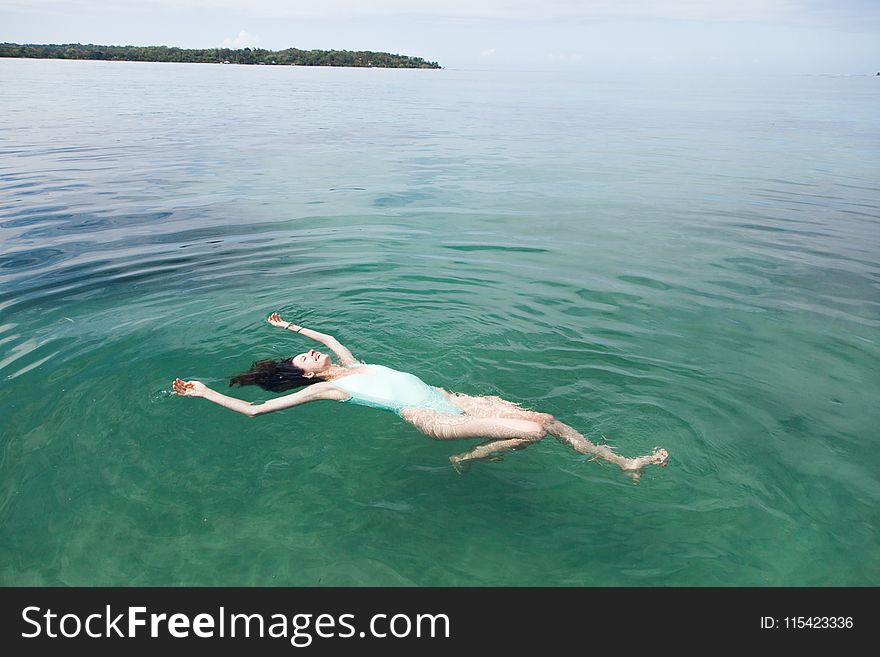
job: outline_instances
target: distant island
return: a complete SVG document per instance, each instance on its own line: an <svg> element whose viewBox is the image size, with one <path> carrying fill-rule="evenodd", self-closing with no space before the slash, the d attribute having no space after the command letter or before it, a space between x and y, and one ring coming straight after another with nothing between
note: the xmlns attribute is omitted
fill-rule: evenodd
<svg viewBox="0 0 880 657"><path fill-rule="evenodd" d="M0 48L0 57L11 58L28 58L160 62L277 65L318 66L442 69L437 62L428 62L421 58L380 52L333 50L301 50L293 48L276 51L255 48L233 49L225 48L189 49L161 46L108 46L88 44L27 44L1 43Z"/></svg>

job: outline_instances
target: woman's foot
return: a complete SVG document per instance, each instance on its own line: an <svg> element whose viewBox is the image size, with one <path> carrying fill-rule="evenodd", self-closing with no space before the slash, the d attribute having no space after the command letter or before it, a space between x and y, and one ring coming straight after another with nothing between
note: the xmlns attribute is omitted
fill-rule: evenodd
<svg viewBox="0 0 880 657"><path fill-rule="evenodd" d="M467 472L474 461L491 462L498 462L503 460L503 455L495 453L491 453L483 456L471 456L468 452L457 455L451 455L449 459L456 471L460 474Z"/></svg>
<svg viewBox="0 0 880 657"><path fill-rule="evenodd" d="M664 467L668 464L669 454L664 448L657 448L651 455L640 457L633 459L628 459L622 468L636 483L640 479L641 471L648 465L656 465Z"/></svg>
<svg viewBox="0 0 880 657"><path fill-rule="evenodd" d="M467 455L451 455L449 459L453 467L458 474L462 474L468 471L470 467L470 459L465 456Z"/></svg>

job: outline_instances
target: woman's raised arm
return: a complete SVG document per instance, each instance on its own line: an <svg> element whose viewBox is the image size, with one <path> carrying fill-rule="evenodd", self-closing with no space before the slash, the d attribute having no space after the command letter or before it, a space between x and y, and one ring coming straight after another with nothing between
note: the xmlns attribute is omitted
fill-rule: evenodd
<svg viewBox="0 0 880 657"><path fill-rule="evenodd" d="M178 378L172 384L174 393L182 396L201 397L244 415L251 417L288 408L317 400L340 400L348 397L346 393L332 386L321 383L314 384L291 394L269 400L257 405L222 394L209 388L199 381L184 381Z"/></svg>
<svg viewBox="0 0 880 657"><path fill-rule="evenodd" d="M271 325L280 328L293 331L315 340L323 344L337 355L341 364L345 366L360 363L353 356L350 351L332 336L299 326L291 322L288 322L282 319L279 313L275 312L267 317L267 322Z"/></svg>

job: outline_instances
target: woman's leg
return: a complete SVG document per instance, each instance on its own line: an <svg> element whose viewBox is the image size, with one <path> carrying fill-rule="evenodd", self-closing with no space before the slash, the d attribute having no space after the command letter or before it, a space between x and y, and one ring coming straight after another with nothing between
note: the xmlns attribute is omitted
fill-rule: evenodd
<svg viewBox="0 0 880 657"><path fill-rule="evenodd" d="M438 440L453 440L471 438L491 438L487 441L462 454L450 456L450 460L457 471L461 472L468 466L470 461L493 458L504 452L524 448L546 436L547 432L541 423L516 417L473 417L467 414L454 416L427 409L417 408L409 408L402 411L401 416L424 434Z"/></svg>
<svg viewBox="0 0 880 657"><path fill-rule="evenodd" d="M578 453L593 456L593 460L601 458L617 466L637 482L642 471L647 465L668 465L668 452L660 447L653 454L632 459L616 454L608 445L596 445L570 426L553 419L543 425L545 432L555 436L559 441L568 445ZM460 473L469 466L470 462L480 460L490 460L505 452L522 449L538 440L528 438L513 438L492 440L481 444L462 454L451 456L450 460Z"/></svg>
<svg viewBox="0 0 880 657"><path fill-rule="evenodd" d="M451 393L441 388L437 388L449 401L463 410L468 415L474 417L492 417L528 419L542 424L554 419L552 415L538 412L523 408L517 403L508 401L496 396L473 396L456 393Z"/></svg>
<svg viewBox="0 0 880 657"><path fill-rule="evenodd" d="M467 452L450 458L458 470L470 461L483 459L508 451L525 448L530 444L541 440L549 433L579 453L603 459L617 466L635 480L639 479L641 470L648 465L667 465L669 456L665 449L659 448L650 455L629 459L613 452L607 445L596 445L573 428L555 419L552 415L522 410L512 403L499 400L514 407L520 414L516 415L513 408L506 411L514 417L474 417L467 412L463 415L450 415L428 409L416 408L403 409L401 416L427 436L440 440L453 440L469 438L487 438L492 439ZM471 408L487 410L485 405L495 405L498 397L485 402L475 402ZM525 419L522 413L529 413L534 419ZM449 395L458 404L457 395Z"/></svg>
<svg viewBox="0 0 880 657"><path fill-rule="evenodd" d="M628 473L633 479L638 480L642 469L648 465L667 465L669 455L665 449L658 448L650 455L629 459L613 452L611 448L606 445L597 445L593 443L571 427L555 419L543 425L546 431L579 453L593 456L594 460L600 458L620 467L623 471Z"/></svg>
<svg viewBox="0 0 880 657"><path fill-rule="evenodd" d="M503 453L509 451L513 451L523 449L536 441L523 438L513 438L511 439L498 439L485 442L464 453L450 456L449 459L455 469L460 473L466 471L469 467L471 461L486 460L500 460Z"/></svg>
<svg viewBox="0 0 880 657"><path fill-rule="evenodd" d="M470 438L481 438L502 439L521 438L531 441L541 440L547 433L540 422L519 418L505 417L474 417L467 414L459 415L451 415L425 408L406 408L401 411L401 416L425 435L438 440L454 440Z"/></svg>

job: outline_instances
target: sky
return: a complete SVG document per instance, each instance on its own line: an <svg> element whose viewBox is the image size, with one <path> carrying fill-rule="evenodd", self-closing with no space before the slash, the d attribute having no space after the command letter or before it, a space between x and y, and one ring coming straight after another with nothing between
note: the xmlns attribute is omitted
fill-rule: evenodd
<svg viewBox="0 0 880 657"><path fill-rule="evenodd" d="M452 69L567 70L652 73L663 72L862 74L880 72L880 0L432 0L23 0L0 0L0 42L33 43L91 43L107 45L164 45L195 48L230 47L372 50L419 56Z"/></svg>

